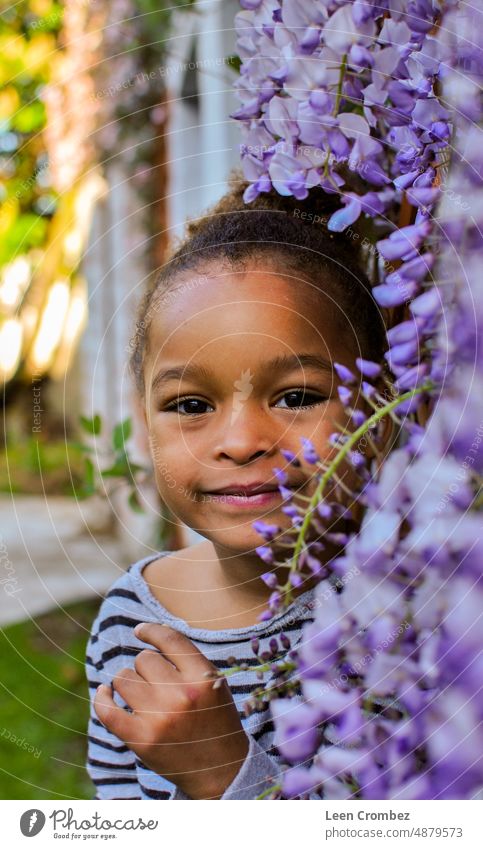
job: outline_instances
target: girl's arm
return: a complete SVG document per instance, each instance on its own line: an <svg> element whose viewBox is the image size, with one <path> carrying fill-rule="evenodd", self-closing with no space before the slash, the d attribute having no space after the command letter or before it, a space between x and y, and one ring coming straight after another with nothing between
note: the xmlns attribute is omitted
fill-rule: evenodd
<svg viewBox="0 0 483 849"><path fill-rule="evenodd" d="M95 799L113 799L170 800L175 798L176 786L159 776L154 776L127 745L101 723L94 709L94 697L99 684L109 684L117 671L141 649L132 645L127 632L132 633L132 626L135 622L136 611L126 605L134 605L135 601L121 601L127 606L120 609L120 602L106 597L92 626L86 649L85 667L89 690L89 713L86 769L96 789ZM116 703L120 706L127 705L116 692Z"/></svg>
<svg viewBox="0 0 483 849"><path fill-rule="evenodd" d="M249 749L245 760L233 781L218 798L222 800L254 800L262 793L266 791L275 784L281 784L283 773L287 768L281 765L281 761L270 755L264 749L251 734L247 733L249 741ZM172 799L177 800L185 800L191 798L177 787ZM324 797L316 792L311 792L306 798L320 801Z"/></svg>
<svg viewBox="0 0 483 849"><path fill-rule="evenodd" d="M134 636L157 647L158 651L146 650L137 655L134 667L122 668L112 680L112 687L104 686L94 696L94 712L110 734L120 739L135 752L152 776L171 781L176 784L171 799L256 799L259 794L270 789L273 778L275 784L280 782L284 769L244 728L226 681L217 688L205 677L217 671L212 664L187 637L173 629L156 623L148 623L136 628ZM120 695L133 713L127 712L114 700ZM320 799L320 795L315 794L309 798Z"/></svg>

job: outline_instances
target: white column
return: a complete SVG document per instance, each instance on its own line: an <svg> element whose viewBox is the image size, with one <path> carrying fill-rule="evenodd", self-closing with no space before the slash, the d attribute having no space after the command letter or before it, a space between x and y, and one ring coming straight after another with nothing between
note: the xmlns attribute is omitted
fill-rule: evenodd
<svg viewBox="0 0 483 849"><path fill-rule="evenodd" d="M99 203L95 211L88 247L82 269L88 283L88 324L80 344L80 391L83 414L89 417L98 412L102 417L104 438L106 442L115 424L129 417L133 418L133 435L128 443L129 454L134 462L144 465L150 464L145 424L135 404L135 395L128 369L129 343L134 327L136 307L146 285L145 235L141 228L140 199L129 183L130 167L121 163L108 168L105 175L109 186L107 197ZM155 484L143 486L142 493L146 514L135 514L127 502L128 490L124 488L112 495L111 506L116 515L118 532L122 543L122 553L125 564L152 552L156 537L160 506Z"/></svg>

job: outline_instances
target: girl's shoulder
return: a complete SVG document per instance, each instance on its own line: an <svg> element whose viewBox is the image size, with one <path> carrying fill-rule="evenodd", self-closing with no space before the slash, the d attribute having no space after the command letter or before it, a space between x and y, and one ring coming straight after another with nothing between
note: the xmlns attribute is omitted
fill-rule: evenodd
<svg viewBox="0 0 483 849"><path fill-rule="evenodd" d="M170 550L156 552L140 559L131 564L110 586L103 599L99 612L99 614L104 613L105 614L112 609L120 609L125 610L140 605L144 605L144 600L140 591L142 583L142 575L144 567L162 557L166 557L172 553Z"/></svg>
<svg viewBox="0 0 483 849"><path fill-rule="evenodd" d="M111 585L102 600L96 616L92 624L87 648L88 656L98 668L115 655L116 646L126 646L136 639L132 633L133 629L138 622L153 618L152 613L146 605L143 595L139 588L142 580L141 574L143 567L153 560L169 554L169 551L160 551L143 558L131 564Z"/></svg>
<svg viewBox="0 0 483 849"><path fill-rule="evenodd" d="M135 656L146 644L134 637L133 628L141 621L164 622L187 636L203 649L209 647L211 652L222 652L223 646L231 654L237 655L237 646L243 647L255 636L268 640L284 631L291 640L299 641L302 627L314 618L314 590L309 590L297 598L287 609L268 621L232 628L217 630L191 624L163 598L153 594L153 587L145 580L144 569L149 564L157 565L161 571L161 557L176 566L180 562L175 555L186 554L193 546L179 551L158 551L133 563L110 587L101 604L92 626L87 646L88 663L95 667L98 675L112 673L119 667L132 664Z"/></svg>

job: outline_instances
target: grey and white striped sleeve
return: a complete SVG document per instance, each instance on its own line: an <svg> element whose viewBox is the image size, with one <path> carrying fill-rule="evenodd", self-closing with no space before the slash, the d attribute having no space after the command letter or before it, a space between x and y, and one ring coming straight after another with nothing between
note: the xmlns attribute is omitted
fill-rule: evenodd
<svg viewBox="0 0 483 849"><path fill-rule="evenodd" d="M97 687L102 683L110 684L113 675L106 673L101 657L106 648L104 639L98 629L101 621L101 610L93 625L87 645L85 663L86 674L89 692L89 710L86 769L96 789L95 799L141 799L136 773L136 755L118 738L106 729L95 713L93 702Z"/></svg>
<svg viewBox="0 0 483 849"><path fill-rule="evenodd" d="M139 800L152 798L148 790L141 785L139 779L146 768L137 756L123 741L107 730L98 718L93 706L96 689L102 683L110 685L115 674L120 668L132 665L132 659L140 649L130 645L129 635L139 620L135 612L136 602L132 601L134 609L121 614L113 599L105 598L91 629L91 633L86 648L85 667L89 693L89 709L86 769L96 789L95 799L126 799ZM155 790L155 798L168 800L174 798L174 785L160 779L163 786ZM114 691L114 701L121 706L127 706L118 693Z"/></svg>

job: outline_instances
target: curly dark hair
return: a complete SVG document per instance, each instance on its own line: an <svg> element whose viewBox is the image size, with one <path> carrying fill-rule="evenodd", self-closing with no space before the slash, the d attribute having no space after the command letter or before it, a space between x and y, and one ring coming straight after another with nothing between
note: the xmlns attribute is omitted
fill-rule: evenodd
<svg viewBox="0 0 483 849"><path fill-rule="evenodd" d="M233 169L229 176L229 189L220 200L206 210L201 217L188 219L184 236L173 243L171 252L152 286L145 293L139 305L134 332L131 340L129 366L141 398L145 393L143 368L146 353L149 347L149 330L153 317L169 293L175 289L180 274L188 271L199 272L215 261L227 264L229 269L243 270L248 263L263 257L273 267L307 280L322 292L335 298L342 312L356 329L361 356L380 362L387 347L385 323L381 311L373 297L369 280L363 266L360 231L354 226L344 233L333 233L326 228L328 218L340 205L340 197L329 194L319 187L312 187L307 198L301 201L291 196L283 196L274 190L261 194L251 203L243 202L243 193L249 184L238 169Z"/></svg>

